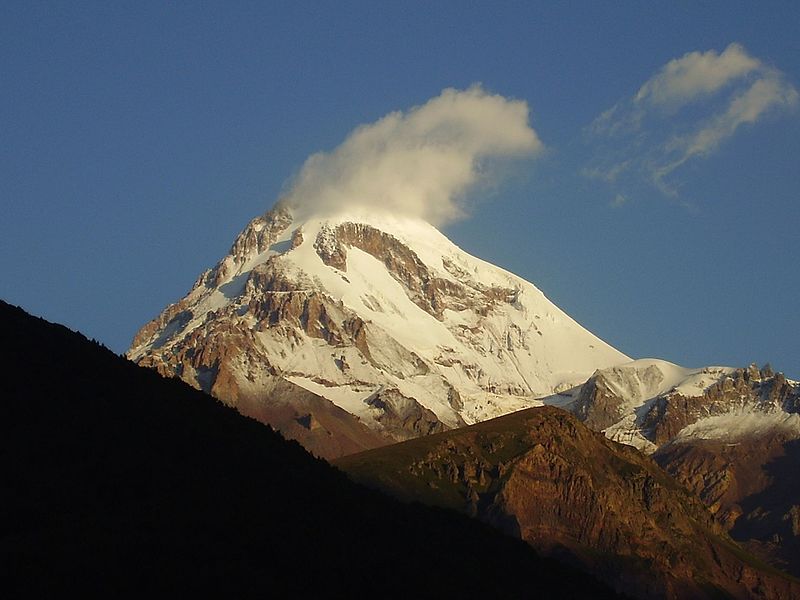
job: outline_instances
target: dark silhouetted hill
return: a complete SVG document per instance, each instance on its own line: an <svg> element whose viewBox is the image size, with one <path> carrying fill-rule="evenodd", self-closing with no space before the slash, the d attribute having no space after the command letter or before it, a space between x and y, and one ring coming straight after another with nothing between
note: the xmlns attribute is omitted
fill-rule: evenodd
<svg viewBox="0 0 800 600"><path fill-rule="evenodd" d="M68 592L125 596L202 594L218 596L396 598L432 597L471 598L611 597L609 591L594 580L537 555L521 541L502 536L478 522L444 510L401 503L347 481L344 475L259 423L246 418L183 383L139 367L67 329L30 316L18 308L0 302L0 362L5 374L0 403L0 592L5 598L23 596L56 597Z"/></svg>

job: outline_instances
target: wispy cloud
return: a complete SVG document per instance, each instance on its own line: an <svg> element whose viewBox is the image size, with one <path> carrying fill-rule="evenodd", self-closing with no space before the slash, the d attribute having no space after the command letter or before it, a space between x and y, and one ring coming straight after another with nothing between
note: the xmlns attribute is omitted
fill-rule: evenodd
<svg viewBox="0 0 800 600"><path fill-rule="evenodd" d="M762 67L761 62L748 55L741 45L732 43L720 54L712 50L705 52L691 52L678 59L671 60L654 76L642 85L634 98L635 103L674 109L696 100L713 94L730 83L755 71Z"/></svg>
<svg viewBox="0 0 800 600"><path fill-rule="evenodd" d="M740 44L731 44L723 51L692 52L670 61L644 83L632 97L621 101L598 116L587 129L587 141L593 150L593 157L582 172L586 176L614 183L624 176L648 182L668 195L677 196L677 188L670 180L670 175L688 161L711 155L743 125L756 123L768 114L776 114L796 107L800 98L797 91L780 71L751 56Z"/></svg>

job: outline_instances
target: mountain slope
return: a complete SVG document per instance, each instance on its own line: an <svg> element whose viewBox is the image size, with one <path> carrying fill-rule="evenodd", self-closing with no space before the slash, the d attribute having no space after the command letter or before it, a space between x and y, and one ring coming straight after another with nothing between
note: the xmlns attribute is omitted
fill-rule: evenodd
<svg viewBox="0 0 800 600"><path fill-rule="evenodd" d="M0 403L0 472L4 492L0 500L0 579L5 597L57 597L69 592L134 597L172 595L255 597L506 597L611 597L609 591L593 580L536 556L526 546L450 512L407 506L351 483L340 473L262 425L241 416L201 392L138 367L65 328L29 316L21 310L0 302L1 359L8 375Z"/></svg>
<svg viewBox="0 0 800 600"><path fill-rule="evenodd" d="M800 469L800 436L797 431L767 422L767 426L757 433L741 436L678 439L661 447L652 457L672 475L700 497L734 538L755 554L796 576L800 576L800 483L796 475Z"/></svg>
<svg viewBox="0 0 800 600"><path fill-rule="evenodd" d="M573 416L552 406L521 411L468 427L336 459L335 464L357 480L402 498L460 510L518 536L543 553L557 556L586 568L624 592L643 598L788 598L800 592L798 583L749 557L728 538L696 497L689 494L648 458L632 448L611 441L585 427Z"/></svg>
<svg viewBox="0 0 800 600"><path fill-rule="evenodd" d="M596 372L585 384L545 400L569 408L587 425L611 438L653 453L653 458L679 481L700 497L734 538L766 559L800 577L800 518L800 490L796 476L800 461L800 384L789 380L769 367L684 369L663 360L643 359Z"/></svg>
<svg viewBox="0 0 800 600"><path fill-rule="evenodd" d="M322 456L336 456L355 443L367 447L378 445L374 439L353 440L352 432L365 425L386 443L472 423L540 403L535 398L578 384L597 369L625 362L629 359L589 333L544 297L532 284L463 252L425 221L372 213L317 216L296 221L288 207L280 203L268 213L253 220L238 237L228 255L201 277L186 297L170 307L137 334L127 355L138 363L178 377L249 414L265 413L278 400L273 388L281 382L289 381L352 415L348 423L338 422L350 433L348 443L337 443L343 432L312 410L272 423ZM334 443L327 448L291 422L314 421Z"/></svg>
<svg viewBox="0 0 800 600"><path fill-rule="evenodd" d="M659 359L641 359L596 371L584 384L542 400L571 410L591 428L603 432L610 438L652 452L670 441L697 439L737 439L777 428L800 436L800 384L787 379L767 366L760 370L755 364L747 368L713 367L689 369Z"/></svg>

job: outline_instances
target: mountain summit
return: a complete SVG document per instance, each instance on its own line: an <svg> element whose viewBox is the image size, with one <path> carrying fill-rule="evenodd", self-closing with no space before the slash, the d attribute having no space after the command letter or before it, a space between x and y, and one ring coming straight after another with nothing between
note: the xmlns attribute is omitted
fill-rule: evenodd
<svg viewBox="0 0 800 600"><path fill-rule="evenodd" d="M365 211L299 217L285 202L249 222L222 261L199 277L191 292L137 332L127 356L166 375L176 376L263 421L269 422L319 455L330 457L473 423L541 403L537 398L573 387L598 370L631 360L586 330L546 298L533 284L464 252L431 225L419 219Z"/></svg>

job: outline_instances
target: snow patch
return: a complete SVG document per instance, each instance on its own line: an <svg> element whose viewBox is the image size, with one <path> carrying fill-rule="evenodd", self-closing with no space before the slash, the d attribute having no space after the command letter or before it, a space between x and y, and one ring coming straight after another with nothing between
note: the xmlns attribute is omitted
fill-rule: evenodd
<svg viewBox="0 0 800 600"><path fill-rule="evenodd" d="M378 411L364 402L381 389L381 386L347 385L327 385L302 376L286 376L285 379L309 391L330 401L337 406L350 413L363 419L372 419Z"/></svg>
<svg viewBox="0 0 800 600"><path fill-rule="evenodd" d="M753 407L745 407L725 414L703 418L681 430L674 440L676 442L684 442L697 439L704 440L733 440L751 436L756 437L775 430L784 431L792 435L800 437L800 415L781 411L764 412Z"/></svg>

